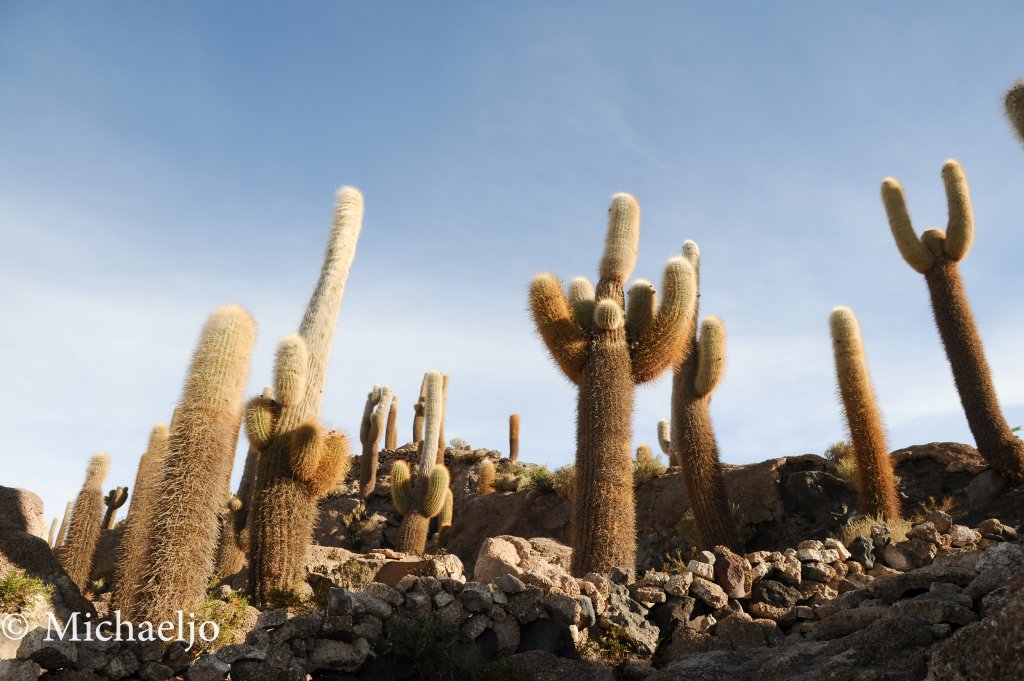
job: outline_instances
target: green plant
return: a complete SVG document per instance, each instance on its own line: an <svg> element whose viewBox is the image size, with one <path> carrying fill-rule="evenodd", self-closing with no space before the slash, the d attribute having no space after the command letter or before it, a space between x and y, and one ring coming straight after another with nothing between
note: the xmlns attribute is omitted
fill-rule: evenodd
<svg viewBox="0 0 1024 681"><path fill-rule="evenodd" d="M477 449L455 449L451 450L453 460L469 463L477 462L481 461L488 456L488 450L481 448Z"/></svg>
<svg viewBox="0 0 1024 681"><path fill-rule="evenodd" d="M520 418L518 414L512 413L509 418L509 460L513 462L518 461L519 453L519 442Z"/></svg>
<svg viewBox="0 0 1024 681"><path fill-rule="evenodd" d="M615 566L634 567L636 546L635 507L630 450L635 387L657 377L687 352L687 321L695 304L696 292L693 271L686 259L674 258L666 265L661 304L655 305L654 286L642 279L631 286L627 306L623 286L635 267L639 238L639 205L630 194L615 194L608 213L608 227L597 290L583 277L573 280L568 298L556 276L542 273L533 279L530 289L530 303L535 325L555 362L578 389L577 410L576 490L572 526L572 573L605 572Z"/></svg>
<svg viewBox="0 0 1024 681"><path fill-rule="evenodd" d="M432 681L513 681L515 677L511 673L506 663L500 660L492 662L486 661L475 647L470 648L468 653L460 651L459 636L459 627L437 612L433 611L413 617L393 617L387 621L385 637L380 654L394 659L400 668L412 671L416 680Z"/></svg>
<svg viewBox="0 0 1024 681"><path fill-rule="evenodd" d="M914 229L900 183L892 177L882 182L882 196L893 236L901 255L912 268L925 276L931 299L932 310L968 423L980 454L994 469L1016 482L1024 481L1024 443L1012 433L1001 411L979 333L963 285L957 263L967 255L974 239L974 220L966 177L960 164L954 160L947 160L942 170L949 211L947 231L928 229L919 239Z"/></svg>
<svg viewBox="0 0 1024 681"><path fill-rule="evenodd" d="M350 558L341 565L336 581L339 586L353 590L357 590L361 589L373 580L375 572L365 564L354 558Z"/></svg>
<svg viewBox="0 0 1024 681"><path fill-rule="evenodd" d="M525 474L530 488L542 494L553 493L555 490L553 473L545 466L532 467L527 469Z"/></svg>
<svg viewBox="0 0 1024 681"><path fill-rule="evenodd" d="M503 471L497 474L494 480L493 486L494 492L507 493L514 493L523 491L528 488L530 484L530 480L525 471L512 469Z"/></svg>
<svg viewBox="0 0 1024 681"><path fill-rule="evenodd" d="M249 606L249 600L241 595L232 593L224 600L212 598L206 598L199 606L196 612L196 622L207 621L215 622L219 626L218 636L212 641L208 642L197 637L195 643L200 652L209 652L217 650L227 645L244 643L246 632L243 628Z"/></svg>
<svg viewBox="0 0 1024 681"><path fill-rule="evenodd" d="M847 441L840 441L829 445L825 452L825 458L830 461L836 464L837 477L853 488L857 489L856 473L857 469L856 456L852 444Z"/></svg>
<svg viewBox="0 0 1024 681"><path fill-rule="evenodd" d="M473 451L471 444L463 438L459 437L455 437L450 440L449 445L451 449L461 454L468 451L471 452Z"/></svg>
<svg viewBox="0 0 1024 681"><path fill-rule="evenodd" d="M360 441L362 445L362 454L360 460L360 494L363 499L368 498L375 488L378 464L378 452L380 443L385 431L391 396L391 390L389 386L374 385L372 391L368 394L360 427Z"/></svg>
<svg viewBox="0 0 1024 681"><path fill-rule="evenodd" d="M1005 109L1006 115L1010 123L1020 142L1024 145L1024 80L1017 80L1007 92L1005 98Z"/></svg>
<svg viewBox="0 0 1024 681"><path fill-rule="evenodd" d="M613 625L606 629L592 629L592 634L581 641L577 646L577 651L581 659L599 664L608 667L618 667L630 659L645 658L643 654L628 636L622 628Z"/></svg>
<svg viewBox="0 0 1024 681"><path fill-rule="evenodd" d="M424 438L419 446L419 463L414 474L404 461L396 461L392 467L391 489L394 506L403 516L395 549L406 553L421 554L425 551L430 519L440 513L443 507L450 480L448 470L437 462L437 453L443 408L443 378L439 371L428 372L425 384L424 419L425 427Z"/></svg>
<svg viewBox="0 0 1024 681"><path fill-rule="evenodd" d="M634 469L634 485L638 486L646 483L664 474L668 468L655 456L648 445L641 445L637 450L636 458L633 465Z"/></svg>
<svg viewBox="0 0 1024 681"><path fill-rule="evenodd" d="M574 497L575 479L575 468L573 464L569 464L558 468L552 473L552 483L556 494L564 499L572 502Z"/></svg>
<svg viewBox="0 0 1024 681"><path fill-rule="evenodd" d="M103 500L106 507L106 511L103 520L102 525L103 529L114 529L117 509L124 505L128 498L128 488L124 487L117 487L114 489L110 490Z"/></svg>
<svg viewBox="0 0 1024 681"><path fill-rule="evenodd" d="M130 620L138 616L134 609L141 586L142 571L149 557L150 529L155 511L156 498L159 492L164 460L167 452L169 429L165 424L158 424L152 429L146 450L139 462L131 501L125 521L118 552L118 558L112 590L112 606Z"/></svg>
<svg viewBox="0 0 1024 681"><path fill-rule="evenodd" d="M0 577L0 613L20 614L32 606L37 599L42 598L48 601L52 601L52 586L48 585L41 579L31 576L22 569L12 569Z"/></svg>
<svg viewBox="0 0 1024 681"><path fill-rule="evenodd" d="M237 306L224 306L216 310L206 322L192 360L181 399L173 416L166 453L153 507L148 553L135 608L138 619L159 622L171 619L176 611L194 609L203 599L207 582L214 573L222 510L228 487L243 413L244 393L255 336L255 325L249 313Z"/></svg>
<svg viewBox="0 0 1024 681"><path fill-rule="evenodd" d="M60 562L74 583L82 590L86 588L91 572L102 528L103 500L102 486L109 469L109 457L104 452L99 452L90 459L87 469L85 481L76 500L66 539L62 545L59 557Z"/></svg>
<svg viewBox="0 0 1024 681"><path fill-rule="evenodd" d="M858 322L851 309L837 306L831 313L829 319L838 387L847 421L856 462L856 485L859 501L859 510L865 514L896 518L900 516L900 502L884 430L869 374Z"/></svg>

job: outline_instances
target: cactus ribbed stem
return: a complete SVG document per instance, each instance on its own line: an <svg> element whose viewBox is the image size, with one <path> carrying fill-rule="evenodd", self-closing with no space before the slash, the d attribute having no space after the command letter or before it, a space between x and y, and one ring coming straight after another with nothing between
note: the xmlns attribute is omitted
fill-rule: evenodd
<svg viewBox="0 0 1024 681"><path fill-rule="evenodd" d="M395 394L392 399L388 414L385 439L385 449L389 451L394 451L398 447L397 436L397 424L398 398Z"/></svg>
<svg viewBox="0 0 1024 681"><path fill-rule="evenodd" d="M61 519L60 525L58 531L55 541L55 548L60 548L63 544L66 538L67 530L72 514L73 506L73 502L67 502L64 514Z"/></svg>
<svg viewBox="0 0 1024 681"><path fill-rule="evenodd" d="M80 589L84 590L89 581L97 547L102 529L103 497L102 487L109 468L109 457L101 451L92 457L87 468L85 481L75 502L74 508L66 538L61 548L59 560L71 579Z"/></svg>
<svg viewBox="0 0 1024 681"><path fill-rule="evenodd" d="M104 499L104 503L106 506L106 510L103 521L103 529L109 530L113 529L116 522L116 511L127 501L128 495L128 489L125 487L117 487L109 492Z"/></svg>
<svg viewBox="0 0 1024 681"><path fill-rule="evenodd" d="M495 470L494 463L488 459L484 459L478 466L477 495L485 495L494 492Z"/></svg>
<svg viewBox="0 0 1024 681"><path fill-rule="evenodd" d="M509 420L509 457L510 461L514 462L518 461L519 455L519 444L520 418L518 414L511 414Z"/></svg>
<svg viewBox="0 0 1024 681"><path fill-rule="evenodd" d="M360 430L360 438L362 446L362 453L360 463L360 494L363 499L368 498L375 488L377 475L379 446L384 433L391 400L391 391L389 386L375 386L367 398Z"/></svg>

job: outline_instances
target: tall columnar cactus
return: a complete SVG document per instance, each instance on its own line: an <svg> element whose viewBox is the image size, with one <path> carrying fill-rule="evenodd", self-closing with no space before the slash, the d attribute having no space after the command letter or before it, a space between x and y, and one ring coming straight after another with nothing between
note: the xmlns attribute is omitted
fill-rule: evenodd
<svg viewBox="0 0 1024 681"><path fill-rule="evenodd" d="M848 424L857 463L856 477L859 497L859 509L862 513L892 519L900 518L900 502L884 430L869 374L858 322L851 309L837 306L830 315L830 326L838 385Z"/></svg>
<svg viewBox="0 0 1024 681"><path fill-rule="evenodd" d="M453 495L450 488L446 492L441 511L438 516L438 529L436 542L437 548L443 548L447 545L453 520Z"/></svg>
<svg viewBox="0 0 1024 681"><path fill-rule="evenodd" d="M359 191L349 186L338 191L331 232L319 280L298 331L305 357L304 363L278 356L274 402L261 401L256 410L269 420L262 432L256 433L247 425L250 441L259 451L255 490L249 514L250 530L250 588L258 603L264 605L270 592L295 588L305 578L305 557L317 515L317 501L346 475L350 464L347 439L339 433L325 433L319 424L321 403L334 333L348 275L355 253L363 216L363 198ZM302 386L292 384L305 377ZM256 417L251 404L249 413Z"/></svg>
<svg viewBox="0 0 1024 681"><path fill-rule="evenodd" d="M222 579L235 574L241 570L244 564L245 556L239 544L236 528L236 516L242 511L243 501L237 495L231 495L222 508L221 523L221 535L218 545L215 572L215 578Z"/></svg>
<svg viewBox="0 0 1024 681"><path fill-rule="evenodd" d="M114 609L120 611L125 618L134 620L140 617L135 608L142 585L142 572L149 559L150 550L151 528L156 511L156 499L160 492L164 461L167 453L169 430L165 424L158 424L152 429L146 450L139 462L132 495L124 525L118 551L118 560L113 581L111 602Z"/></svg>
<svg viewBox="0 0 1024 681"><path fill-rule="evenodd" d="M478 466L477 495L485 495L494 492L495 470L494 463L489 459L484 458Z"/></svg>
<svg viewBox="0 0 1024 681"><path fill-rule="evenodd" d="M721 321L710 315L701 324L700 335L695 350L676 372L672 395L672 442L678 446L677 458L682 467L684 480L702 546L707 547L722 545L741 549L728 504L717 443L710 415L709 404L712 393L721 380L725 364L725 331Z"/></svg>
<svg viewBox="0 0 1024 681"><path fill-rule="evenodd" d="M394 451L398 447L397 436L398 395L393 395L388 413L385 440L385 449L389 451Z"/></svg>
<svg viewBox="0 0 1024 681"><path fill-rule="evenodd" d="M59 524L59 517L54 517L51 524L48 534L48 544L51 548L55 548L55 544L57 536L57 531Z"/></svg>
<svg viewBox="0 0 1024 681"><path fill-rule="evenodd" d="M666 420L662 420L658 422L657 431L657 436L659 445L662 452L668 457L670 466L679 466L676 455L672 452L670 423Z"/></svg>
<svg viewBox="0 0 1024 681"><path fill-rule="evenodd" d="M517 462L519 455L519 442L520 418L518 414L512 413L509 418L509 459L513 462Z"/></svg>
<svg viewBox="0 0 1024 681"><path fill-rule="evenodd" d="M360 429L360 441L362 445L362 453L360 461L360 494L363 499L368 498L375 489L378 465L378 450L385 430L391 397L391 390L389 386L375 385L372 391L368 394Z"/></svg>
<svg viewBox="0 0 1024 681"><path fill-rule="evenodd" d="M305 558L318 514L318 500L327 494L347 474L350 464L348 439L337 431L326 432L318 421L313 420L293 425L294 415L309 387L308 368L311 363L305 342L300 334L291 334L280 343L275 364L275 401L260 396L250 401L246 413L246 429L250 444L259 451L256 476L257 488L253 495L254 510L251 514L250 590L257 603L264 606L275 591L291 591L301 588L305 575Z"/></svg>
<svg viewBox="0 0 1024 681"><path fill-rule="evenodd" d="M437 454L443 406L443 378L440 372L434 371L427 374L424 383L424 437L419 446L419 458L416 470L412 472L404 461L396 461L391 468L391 489L394 506L403 517L398 536L396 548L406 553L421 554L426 550L430 519L442 512L446 496L449 492L449 472L444 466L437 463Z"/></svg>
<svg viewBox="0 0 1024 681"><path fill-rule="evenodd" d="M67 530L72 514L73 506L73 502L67 502L64 514L61 519L60 525L55 539L54 548L60 548L63 544L66 538Z"/></svg>
<svg viewBox="0 0 1024 681"><path fill-rule="evenodd" d="M919 239L913 227L900 183L894 178L886 178L882 184L882 196L893 236L903 258L914 269L924 275L929 289L933 313L947 356L966 417L980 454L995 469L1013 480L1024 481L1024 442L1014 436L1001 412L980 336L964 290L957 263L965 257L973 242L974 222L966 177L959 163L951 159L943 165L942 173L947 197L949 216L947 231L928 229Z"/></svg>
<svg viewBox="0 0 1024 681"><path fill-rule="evenodd" d="M663 300L658 305L652 284L640 279L630 288L628 305L622 288L635 266L639 239L639 206L630 194L615 194L609 210L608 229L597 288L584 278L574 279L567 298L559 280L551 274L539 274L530 285L530 302L535 324L555 362L578 389L577 414L576 486L572 533L572 572L579 577L589 572L605 572L614 566L635 567L635 511L631 446L635 386L655 378L687 353L689 331L686 325L695 304L696 289L692 267L684 258L672 258L665 267Z"/></svg>
<svg viewBox="0 0 1024 681"><path fill-rule="evenodd" d="M171 427L150 530L149 553L136 606L139 619L154 622L170 620L176 611L195 609L204 598L209 581L214 574L216 553L220 535L221 511L232 466L243 412L245 386L250 366L250 356L255 340L255 326L250 314L239 306L220 307L210 316L202 332Z"/></svg>
<svg viewBox="0 0 1024 681"><path fill-rule="evenodd" d="M116 522L116 517L117 509L124 505L128 498L128 487L117 487L114 489L110 490L103 500L106 507L106 511L102 523L103 528L109 530L113 529Z"/></svg>
<svg viewBox="0 0 1024 681"><path fill-rule="evenodd" d="M99 452L91 458L87 468L85 481L76 499L67 535L60 552L59 560L71 579L79 588L84 590L89 580L102 527L103 503L103 484L109 469L109 458L104 452Z"/></svg>
<svg viewBox="0 0 1024 681"><path fill-rule="evenodd" d="M426 376L421 384L421 387L417 402L413 406L414 411L413 428L413 443L418 444L423 438L425 397L426 385Z"/></svg>
<svg viewBox="0 0 1024 681"><path fill-rule="evenodd" d="M248 515L252 504L252 497L256 483L257 459L260 453L250 442L244 462L238 489L235 496L239 499L241 505L240 509L232 514L234 525L234 534L240 549L247 553L249 549ZM268 403L273 403L273 386L266 386L260 397Z"/></svg>
<svg viewBox="0 0 1024 681"><path fill-rule="evenodd" d="M1007 117L1011 124L1020 142L1024 145L1024 80L1018 80L1007 92L1005 99L1005 109Z"/></svg>
<svg viewBox="0 0 1024 681"><path fill-rule="evenodd" d="M450 378L448 375L443 375L443 381L441 399L440 426L438 438L437 453L437 465L444 465L444 458L447 447L447 442L445 436L445 427L448 393Z"/></svg>

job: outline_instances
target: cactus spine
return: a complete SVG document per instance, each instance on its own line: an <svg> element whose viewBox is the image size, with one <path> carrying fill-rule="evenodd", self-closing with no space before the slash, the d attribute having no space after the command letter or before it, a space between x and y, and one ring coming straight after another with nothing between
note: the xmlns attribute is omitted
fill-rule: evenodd
<svg viewBox="0 0 1024 681"><path fill-rule="evenodd" d="M394 451L398 447L397 438L397 423L398 399L397 395L393 395L388 413L385 440L385 449L389 451Z"/></svg>
<svg viewBox="0 0 1024 681"><path fill-rule="evenodd" d="M425 378L423 395L424 436L419 446L419 461L415 471L410 471L405 461L396 461L392 467L391 479L393 503L403 518L399 531L396 548L404 553L421 554L425 551L429 528L429 520L443 511L446 495L450 493L448 469L437 463L443 405L443 378L439 371L431 371Z"/></svg>
<svg viewBox="0 0 1024 681"><path fill-rule="evenodd" d="M614 566L635 567L635 511L631 441L635 386L657 377L687 352L687 323L695 304L695 285L692 267L684 258L671 258L664 272L664 298L652 314L639 314L637 306L650 306L652 295L646 281L631 288L629 310L625 310L624 284L635 266L639 239L639 205L631 195L616 194L609 209L608 229L597 289L581 278L574 280L567 298L560 281L550 273L536 276L530 286L530 303L535 324L555 362L578 389L577 414L576 486L572 528L572 573L578 577L590 572L605 572Z"/></svg>
<svg viewBox="0 0 1024 681"><path fill-rule="evenodd" d="M362 446L362 455L360 461L360 494L363 499L368 498L375 488L378 464L378 452L380 443L385 431L391 396L391 390L389 386L383 386L375 385L372 391L368 394L360 429L360 439Z"/></svg>
<svg viewBox="0 0 1024 681"><path fill-rule="evenodd" d="M980 454L997 471L1016 481L1024 481L1024 442L1014 436L1001 412L980 336L962 282L957 263L965 257L973 242L974 222L966 177L959 163L951 159L943 165L942 174L948 202L949 218L947 230L929 229L919 239L913 227L900 183L892 177L882 182L882 196L892 233L902 256L911 267L924 275L929 289L933 313L968 423Z"/></svg>
<svg viewBox="0 0 1024 681"><path fill-rule="evenodd" d="M672 450L670 431L670 423L664 419L658 422L657 431L657 435L659 446L663 454L668 457L670 466L678 466L677 458Z"/></svg>
<svg viewBox="0 0 1024 681"><path fill-rule="evenodd" d="M1020 142L1024 145L1024 80L1018 80L1007 92L1005 99L1005 109L1007 117L1011 124Z"/></svg>
<svg viewBox="0 0 1024 681"><path fill-rule="evenodd" d="M60 525L55 540L54 548L60 548L63 544L66 538L67 530L72 514L73 506L73 502L67 502L64 514L61 519Z"/></svg>
<svg viewBox="0 0 1024 681"><path fill-rule="evenodd" d="M258 604L264 605L271 591L292 589L305 579L304 559L317 516L317 500L346 475L350 464L347 439L338 433L324 433L319 425L321 403L334 333L348 275L355 253L363 216L363 197L359 191L349 186L338 190L331 232L317 286L308 305L297 334L307 355L305 367L295 363L291 370L305 378L303 390L288 390L279 352L274 402L263 401L257 412L268 418L272 436L260 447L253 500L249 516L251 549L250 562L250 589ZM247 411L247 432L252 433Z"/></svg>
<svg viewBox="0 0 1024 681"><path fill-rule="evenodd" d="M114 489L110 490L104 498L104 503L106 506L106 511L103 520L103 528L109 530L113 529L116 522L116 511L127 501L128 495L128 487L117 487Z"/></svg>
<svg viewBox="0 0 1024 681"><path fill-rule="evenodd" d="M518 414L512 413L509 418L509 457L510 461L514 462L518 461L519 453L519 441L520 419Z"/></svg>
<svg viewBox="0 0 1024 681"><path fill-rule="evenodd" d="M478 472L477 495L485 495L494 492L495 470L494 463L488 459L483 459L478 466Z"/></svg>
<svg viewBox="0 0 1024 681"><path fill-rule="evenodd" d="M171 428L150 531L149 557L143 572L142 585L136 605L139 619L154 622L169 620L176 611L193 609L203 600L209 580L213 576L220 529L221 508L226 494L243 412L243 398L255 336L255 325L249 313L237 306L224 306L214 311L204 327Z"/></svg>
<svg viewBox="0 0 1024 681"><path fill-rule="evenodd" d="M900 516L900 502L883 426L870 379L858 323L853 311L846 307L836 307L830 315L830 325L839 390L847 418L850 436L857 460L857 481L860 511L865 514L897 520Z"/></svg>
<svg viewBox="0 0 1024 681"><path fill-rule="evenodd" d="M155 513L156 498L160 490L164 462L166 455L169 436L168 426L159 423L152 429L146 450L140 459L132 495L124 525L118 552L118 560L112 587L112 606L128 619L137 619L138 614L134 609L142 585L142 571L149 559L150 531Z"/></svg>
<svg viewBox="0 0 1024 681"><path fill-rule="evenodd" d="M109 458L104 452L99 452L91 458L87 468L85 481L76 499L66 539L62 545L59 560L73 582L83 591L89 580L102 527L103 497L102 487L109 468Z"/></svg>

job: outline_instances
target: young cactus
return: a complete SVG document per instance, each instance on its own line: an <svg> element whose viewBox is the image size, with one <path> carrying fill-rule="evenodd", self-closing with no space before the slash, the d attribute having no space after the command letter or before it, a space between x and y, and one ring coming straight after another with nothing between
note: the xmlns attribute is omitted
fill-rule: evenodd
<svg viewBox="0 0 1024 681"><path fill-rule="evenodd" d="M397 461L392 465L391 476L392 499L396 509L403 517L398 536L396 550L412 554L422 554L426 548L430 519L442 512L449 489L449 471L442 465L437 464L437 454L443 405L443 378L440 372L434 371L427 374L424 383L424 437L419 446L419 461L415 471L411 471L405 461Z"/></svg>
<svg viewBox="0 0 1024 681"><path fill-rule="evenodd" d="M900 518L900 501L883 426L871 383L857 319L848 307L836 307L829 316L838 386L848 423L850 436L857 462L857 485L859 497L859 509L863 514L895 520Z"/></svg>
<svg viewBox="0 0 1024 681"><path fill-rule="evenodd" d="M1024 481L1024 442L1014 436L1001 411L982 343L963 285L957 264L969 252L974 236L974 220L966 177L959 163L949 159L941 169L948 202L949 219L947 230L929 229L919 238L913 227L900 183L894 178L886 178L882 184L882 196L893 236L901 255L910 266L925 277L930 293L932 310L968 423L980 454L994 469L1015 481Z"/></svg>
<svg viewBox="0 0 1024 681"><path fill-rule="evenodd" d="M388 451L393 451L398 448L397 433L397 423L398 401L398 396L393 394L388 414L385 439L385 449Z"/></svg>
<svg viewBox="0 0 1024 681"><path fill-rule="evenodd" d="M250 366L250 357L255 341L255 324L247 311L234 305L219 308L208 319L193 357L187 380L172 423L150 530L149 554L136 607L139 619L154 622L170 620L176 611L195 609L204 598L209 581L214 574L216 553L219 540L221 511L233 463L244 406L244 392Z"/></svg>
<svg viewBox="0 0 1024 681"><path fill-rule="evenodd" d="M383 386L375 385L372 391L368 394L360 429L360 439L362 446L362 454L360 462L360 494L363 499L368 498L375 488L378 464L378 453L380 442L384 434L391 397L391 390L389 386Z"/></svg>
<svg viewBox="0 0 1024 681"><path fill-rule="evenodd" d="M66 538L67 530L72 514L73 506L73 502L67 502L64 514L63 514L57 534L55 538L54 548L60 548L63 544Z"/></svg>
<svg viewBox="0 0 1024 681"><path fill-rule="evenodd" d="M146 450L140 459L131 500L123 528L118 551L118 559L113 581L111 603L113 608L120 611L125 618L133 620L139 618L135 608L142 585L142 571L149 559L151 535L150 531L155 513L156 498L159 494L170 429L164 424L158 424L152 429Z"/></svg>
<svg viewBox="0 0 1024 681"><path fill-rule="evenodd" d="M494 463L489 459L484 458L478 466L477 495L485 495L494 492L495 470Z"/></svg>
<svg viewBox="0 0 1024 681"><path fill-rule="evenodd" d="M539 274L530 285L530 303L535 325L555 362L578 389L577 411L576 488L572 526L572 573L578 577L590 572L607 572L613 567L635 568L636 538L631 446L635 385L653 380L687 353L689 333L686 324L695 305L696 289L692 267L684 258L671 258L665 269L662 300L659 305L652 284L640 279L630 288L628 305L622 288L635 267L639 238L639 205L630 194L617 194L612 199L597 288L584 278L573 279L568 298L560 282L553 274Z"/></svg>
<svg viewBox="0 0 1024 681"><path fill-rule="evenodd" d="M510 461L514 462L518 461L519 453L519 440L520 418L518 414L511 414L509 418L509 457Z"/></svg>
<svg viewBox="0 0 1024 681"><path fill-rule="evenodd" d="M103 496L102 488L109 468L109 458L104 452L99 452L91 458L87 468L85 481L76 500L67 535L59 555L59 561L73 581L80 589L84 590L89 580L102 528Z"/></svg>
<svg viewBox="0 0 1024 681"><path fill-rule="evenodd" d="M103 528L107 530L113 529L116 521L116 511L127 501L128 495L128 487L117 487L108 492L103 501L106 506L106 511L103 520Z"/></svg>
<svg viewBox="0 0 1024 681"><path fill-rule="evenodd" d="M1007 92L1005 99L1005 107L1006 115L1019 141L1024 145L1024 80L1018 80Z"/></svg>

